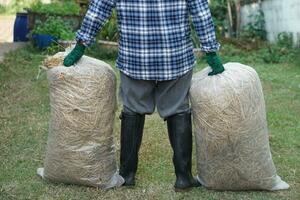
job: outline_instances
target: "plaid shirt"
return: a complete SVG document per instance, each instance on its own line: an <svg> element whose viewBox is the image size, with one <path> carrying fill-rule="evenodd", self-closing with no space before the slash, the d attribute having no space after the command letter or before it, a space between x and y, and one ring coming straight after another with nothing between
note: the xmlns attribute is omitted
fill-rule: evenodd
<svg viewBox="0 0 300 200"><path fill-rule="evenodd" d="M189 13L192 17L192 20L201 44L201 50L205 52L213 52L218 50L220 46L216 39L215 30L212 19L207 0L92 0L81 27L76 36L77 41L81 40L87 46L91 45L95 40L96 35L111 15L114 7L116 7L117 14L118 28L120 36L119 43L119 51L116 64L117 68L127 75L135 79L163 81L175 79L183 75L193 68L196 61L194 56L189 23Z"/></svg>

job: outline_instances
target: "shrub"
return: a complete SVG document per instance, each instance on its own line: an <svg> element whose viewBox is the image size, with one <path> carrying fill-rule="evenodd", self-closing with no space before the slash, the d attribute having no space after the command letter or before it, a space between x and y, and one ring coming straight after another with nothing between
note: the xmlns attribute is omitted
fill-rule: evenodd
<svg viewBox="0 0 300 200"><path fill-rule="evenodd" d="M0 4L0 14L6 13L6 9L7 11L6 6Z"/></svg>
<svg viewBox="0 0 300 200"><path fill-rule="evenodd" d="M215 1L210 1L209 8L210 6L210 12L211 10L213 20L216 27L217 34L219 34L219 36L224 28L225 24L224 24L226 20L227 16L227 0L213 0Z"/></svg>
<svg viewBox="0 0 300 200"><path fill-rule="evenodd" d="M221 42L222 46L220 52L223 63L230 62L239 62L247 64L252 63L297 63L300 67L300 49L294 48L291 46L292 42L281 35L278 44L270 44L266 42L259 40L253 42L249 41L245 41L241 39L223 39Z"/></svg>
<svg viewBox="0 0 300 200"><path fill-rule="evenodd" d="M45 22L38 21L36 24L35 28L32 30L31 34L44 34L51 35L59 39L64 40L70 40L74 39L75 35L75 33L71 31L72 29L71 25L64 21L59 17L50 16Z"/></svg>
<svg viewBox="0 0 300 200"><path fill-rule="evenodd" d="M73 1L55 1L55 2L48 4L44 4L40 2L38 2L34 4L31 6L31 10L34 12L47 14L54 15L80 15L80 6L76 3Z"/></svg>
<svg viewBox="0 0 300 200"><path fill-rule="evenodd" d="M114 42L118 41L119 37L119 35L117 25L117 15L116 10L113 10L112 16L111 17L103 27L100 33L99 34L99 39L103 40L116 41Z"/></svg>
<svg viewBox="0 0 300 200"><path fill-rule="evenodd" d="M283 33L279 33L277 36L277 40L276 41L278 46L286 48L293 48L293 34L288 32L281 32Z"/></svg>
<svg viewBox="0 0 300 200"><path fill-rule="evenodd" d="M255 15L250 15L250 18L253 18L253 22L248 23L246 26L244 26L241 32L241 37L244 38L249 38L265 40L267 35L265 28L265 22L264 15L261 9L260 11L259 9L258 13L254 14Z"/></svg>
<svg viewBox="0 0 300 200"><path fill-rule="evenodd" d="M293 47L293 36L291 33L283 32L279 34L278 34L276 42L278 43L276 44L270 44L265 48L260 50L260 54L265 63L273 63L294 62L299 62L300 49L294 48Z"/></svg>
<svg viewBox="0 0 300 200"><path fill-rule="evenodd" d="M106 47L100 44L96 43L89 48L87 48L86 55L88 55L95 58L102 60L115 60L117 58L118 52L117 50L113 49L106 48Z"/></svg>
<svg viewBox="0 0 300 200"><path fill-rule="evenodd" d="M23 10L24 8L29 7L34 3L38 1L39 0L11 0L8 5L0 5L0 13L3 14L14 14Z"/></svg>

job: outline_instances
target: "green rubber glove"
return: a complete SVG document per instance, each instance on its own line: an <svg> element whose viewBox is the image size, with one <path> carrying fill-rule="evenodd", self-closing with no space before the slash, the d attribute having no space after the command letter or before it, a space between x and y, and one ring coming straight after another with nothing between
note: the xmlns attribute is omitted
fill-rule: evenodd
<svg viewBox="0 0 300 200"><path fill-rule="evenodd" d="M75 64L83 55L86 47L82 44L81 44L78 42L73 50L65 57L64 62L64 66L69 67Z"/></svg>
<svg viewBox="0 0 300 200"><path fill-rule="evenodd" d="M217 52L208 52L210 53L206 53L206 59L208 64L212 69L212 71L207 75L211 76L216 75L221 73L225 70L222 63L220 57L215 53Z"/></svg>

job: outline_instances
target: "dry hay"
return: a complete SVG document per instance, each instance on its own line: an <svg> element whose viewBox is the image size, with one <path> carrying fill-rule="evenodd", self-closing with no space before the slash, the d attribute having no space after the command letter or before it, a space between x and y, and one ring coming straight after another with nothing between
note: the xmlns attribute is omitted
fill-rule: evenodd
<svg viewBox="0 0 300 200"><path fill-rule="evenodd" d="M61 63L64 53L57 53L52 60L49 57L45 63L52 68L47 71L50 91L51 117L49 129L46 158L44 164L44 170L39 172L44 178L51 181L108 188L121 185L124 180L117 174L117 164L115 158L115 148L113 134L113 129L116 104L116 78L115 74L109 65L101 61L85 56L73 67L54 66Z"/></svg>
<svg viewBox="0 0 300 200"><path fill-rule="evenodd" d="M49 57L46 58L43 62L43 66L47 68L51 68L61 66L63 65L64 56L61 54L56 54L56 55Z"/></svg>
<svg viewBox="0 0 300 200"><path fill-rule="evenodd" d="M197 158L198 177L201 183L208 188L222 190L268 190L287 189L288 185L277 176L270 151L264 99L261 84L258 76L253 68L237 63L229 63L225 65L225 72L219 75L213 76L206 76L211 68L207 68L195 74L193 78L190 93L195 131Z"/></svg>

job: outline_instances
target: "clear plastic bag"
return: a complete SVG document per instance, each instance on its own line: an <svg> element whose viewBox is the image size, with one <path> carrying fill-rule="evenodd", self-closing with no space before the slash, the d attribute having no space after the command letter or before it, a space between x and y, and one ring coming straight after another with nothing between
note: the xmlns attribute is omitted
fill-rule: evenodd
<svg viewBox="0 0 300 200"><path fill-rule="evenodd" d="M221 74L214 76L208 76L210 69L209 67L195 74L193 78L190 93L195 130L198 176L199 181L205 186L212 189L223 190L277 190L289 188L289 185L280 179L276 172L270 151L264 99L260 80L255 70L248 66L237 63L229 63L225 65L225 71Z"/></svg>
<svg viewBox="0 0 300 200"><path fill-rule="evenodd" d="M44 168L39 168L37 172L44 179L51 181L92 186L107 189L113 187L122 185L125 181L118 173L117 165L115 155L115 150L113 130L116 106L116 77L114 72L108 64L99 60L84 56L75 66L69 67L61 66L65 53L58 53L44 62L44 65L48 68L47 73L50 91L51 116L48 139L46 157L44 163Z"/></svg>

